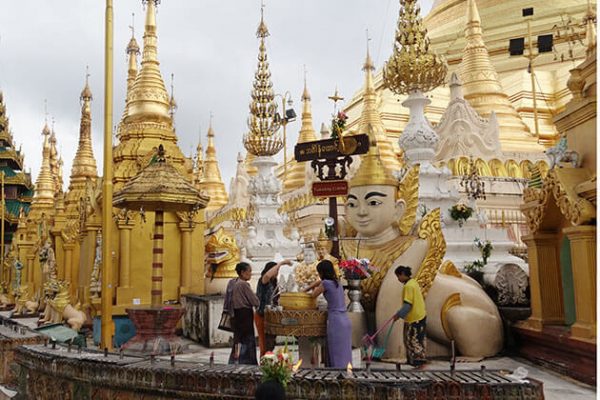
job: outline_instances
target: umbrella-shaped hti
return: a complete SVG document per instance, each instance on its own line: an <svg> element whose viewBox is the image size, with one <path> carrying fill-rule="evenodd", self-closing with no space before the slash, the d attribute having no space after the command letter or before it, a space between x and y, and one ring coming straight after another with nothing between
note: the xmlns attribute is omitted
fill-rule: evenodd
<svg viewBox="0 0 600 400"><path fill-rule="evenodd" d="M167 343L174 334L175 326L181 314L181 309L173 309L172 313L162 306L163 256L163 230L164 212L195 212L206 207L210 198L203 195L189 182L166 160L164 148L161 144L150 163L134 177L124 185L122 189L114 194L113 203L114 207L136 210L153 211L155 216L153 244L151 308L141 307L127 309L128 314L136 326L138 334L130 342L143 342L143 352L146 348L146 342L163 338ZM172 329L166 332L166 325L172 325ZM166 318L167 314L173 314L170 318ZM167 324L165 318L172 322Z"/></svg>

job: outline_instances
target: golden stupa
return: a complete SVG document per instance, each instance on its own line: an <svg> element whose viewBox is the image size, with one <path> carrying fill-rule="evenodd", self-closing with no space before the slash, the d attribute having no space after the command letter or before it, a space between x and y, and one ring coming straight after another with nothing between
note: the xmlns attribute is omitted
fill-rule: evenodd
<svg viewBox="0 0 600 400"><path fill-rule="evenodd" d="M508 56L509 38L525 37L525 55L527 55L528 34L526 20L522 16L522 7L534 7L534 15L531 21L532 35L534 39L534 54L537 54L536 41L538 35L553 34L561 26L567 14L575 21L581 20L587 7L584 1L562 0L551 2L535 0L524 5L520 0L509 0L501 2L493 0L437 0L423 22L428 31L431 49L446 59L448 66L448 77L454 72L459 72L464 84L466 74L486 74L487 78L478 83L476 78L465 90L465 98L476 92L494 94L481 99L473 106L484 118L493 109L506 115L510 130L501 123L501 143L503 151L540 152L555 142L558 132L552 117L563 110L572 95L565 89L571 67L585 58L586 49L574 37L569 44L565 34L555 40L555 51L536 56L533 63L535 73L539 131L539 137L535 137L535 129L531 78L527 69L529 60L523 56ZM379 111L388 136L395 142L403 130L408 120L408 110L398 107L398 97L383 88L382 74L380 70L374 77L375 88L382 100ZM429 93L432 103L426 110L427 118L433 123L439 122L448 102L448 90L443 86ZM360 120L364 89L360 89L347 104L346 111L349 116L348 127L352 129ZM493 70L486 66L487 72L475 70L486 64L486 56ZM478 61L464 63L464 55ZM586 34L584 28L579 33L582 39ZM482 32L481 38L476 38L478 29ZM476 26L478 14L481 26Z"/></svg>

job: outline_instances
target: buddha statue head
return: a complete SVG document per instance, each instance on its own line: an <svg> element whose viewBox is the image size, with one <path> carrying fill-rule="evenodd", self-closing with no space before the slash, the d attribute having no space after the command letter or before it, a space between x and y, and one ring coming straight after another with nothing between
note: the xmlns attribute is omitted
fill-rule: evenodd
<svg viewBox="0 0 600 400"><path fill-rule="evenodd" d="M379 156L376 144L372 144L370 150L363 158L358 170L349 182L349 191L346 204L346 217L351 226L357 231L359 237L368 239L385 238L389 239L402 234L407 234L415 220L418 189L418 167L409 170L401 182L384 166Z"/></svg>

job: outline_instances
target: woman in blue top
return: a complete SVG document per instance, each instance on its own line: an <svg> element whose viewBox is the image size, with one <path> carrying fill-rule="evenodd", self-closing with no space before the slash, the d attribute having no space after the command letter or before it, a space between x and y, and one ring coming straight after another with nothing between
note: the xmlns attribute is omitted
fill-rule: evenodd
<svg viewBox="0 0 600 400"><path fill-rule="evenodd" d="M313 284L307 290L314 289L311 296L316 297L322 293L327 301L328 305L327 336L327 344L329 356L329 367L338 368L346 368L348 364L352 362L352 328L351 323L347 315L346 310L344 291L337 278L332 262L328 260L321 260L317 266L317 271L322 281Z"/></svg>

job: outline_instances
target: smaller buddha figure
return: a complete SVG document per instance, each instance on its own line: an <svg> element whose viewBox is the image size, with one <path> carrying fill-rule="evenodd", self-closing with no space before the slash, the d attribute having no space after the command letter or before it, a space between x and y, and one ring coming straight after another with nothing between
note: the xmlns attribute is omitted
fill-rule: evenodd
<svg viewBox="0 0 600 400"><path fill-rule="evenodd" d="M317 259L314 247L310 244L307 244L303 250L303 258L301 262L295 267L293 275L295 276L295 281L300 288L301 289L308 286L320 278L319 277L316 269Z"/></svg>

